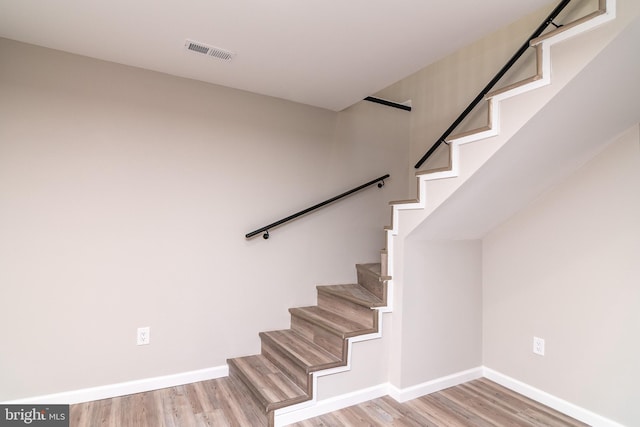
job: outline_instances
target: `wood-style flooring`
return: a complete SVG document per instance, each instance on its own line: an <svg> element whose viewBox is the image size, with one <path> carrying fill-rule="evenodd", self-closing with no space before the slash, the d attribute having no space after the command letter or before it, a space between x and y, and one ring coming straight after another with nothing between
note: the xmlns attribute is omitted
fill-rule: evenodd
<svg viewBox="0 0 640 427"><path fill-rule="evenodd" d="M484 427L527 426L536 427L587 426L585 424L529 399L486 379L478 379L400 404L388 396L380 398L295 424L298 427L345 426L449 427L477 426Z"/></svg>
<svg viewBox="0 0 640 427"><path fill-rule="evenodd" d="M70 409L70 427L166 427L235 426L267 426L267 420L244 387L228 377L200 382L142 393L72 405Z"/></svg>
<svg viewBox="0 0 640 427"><path fill-rule="evenodd" d="M298 427L377 426L419 427L496 426L548 426L553 427L586 425L525 397L485 379L479 379L400 404L387 396L294 424ZM243 388L229 377L212 380L127 396L73 405L70 412L70 427L165 427L220 426L266 426L266 419Z"/></svg>

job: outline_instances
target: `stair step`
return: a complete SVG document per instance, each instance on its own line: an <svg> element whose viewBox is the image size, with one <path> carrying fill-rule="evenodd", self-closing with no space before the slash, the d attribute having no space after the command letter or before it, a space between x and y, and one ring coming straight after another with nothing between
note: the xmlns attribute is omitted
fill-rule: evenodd
<svg viewBox="0 0 640 427"><path fill-rule="evenodd" d="M251 392L253 396L263 409L267 413L277 409L309 400L310 396L286 376L279 368L262 355L253 355L228 360L230 376L241 380Z"/></svg>
<svg viewBox="0 0 640 427"><path fill-rule="evenodd" d="M381 273L384 277L388 275L388 252L386 249L382 249L380 255L381 253Z"/></svg>
<svg viewBox="0 0 640 427"><path fill-rule="evenodd" d="M215 395L222 399L229 400L234 403L229 405L229 409L237 416L239 424L243 425L260 426L274 426L271 414L267 414L257 401L243 381L236 378L227 377L221 380L219 388L216 386Z"/></svg>
<svg viewBox="0 0 640 427"><path fill-rule="evenodd" d="M345 284L343 285L323 285L317 286L318 293L326 293L347 300L364 307L372 308L385 306L383 301L364 287L358 284Z"/></svg>
<svg viewBox="0 0 640 427"><path fill-rule="evenodd" d="M259 333L260 337L265 341L269 341L270 344L279 348L281 352L291 359L294 363L302 368L307 373L343 365L342 360L321 347L308 340L301 335L290 329Z"/></svg>
<svg viewBox="0 0 640 427"><path fill-rule="evenodd" d="M386 298L387 294L386 289L386 282L389 278L389 277L381 275L381 263L373 263L369 264L356 264L358 283L378 298L383 301L384 305L386 305Z"/></svg>
<svg viewBox="0 0 640 427"><path fill-rule="evenodd" d="M294 308L288 309L292 316L300 318L329 332L343 339L360 335L377 332L377 328L362 323L351 319L346 318L335 313L317 306Z"/></svg>
<svg viewBox="0 0 640 427"><path fill-rule="evenodd" d="M535 46L543 41L562 33L570 30L580 25L597 17L606 13L605 6L601 5L599 9L581 18L569 23L554 29L530 41L530 46Z"/></svg>
<svg viewBox="0 0 640 427"><path fill-rule="evenodd" d="M485 99L488 99L505 93L519 87L525 86L529 84L537 81L543 78L543 57L542 44L535 45L536 53L536 74L530 77L500 88L489 92L486 94Z"/></svg>
<svg viewBox="0 0 640 427"><path fill-rule="evenodd" d="M416 176L427 175L440 172L444 172L451 171L452 167L450 163L449 165L436 168L431 168L423 170L417 171L415 174ZM450 162L451 164L451 159ZM393 203L395 202L390 202Z"/></svg>
<svg viewBox="0 0 640 427"><path fill-rule="evenodd" d="M486 125L476 128L450 135L446 138L446 142L450 142L471 136L472 135L478 135L487 133L491 133L493 130L492 126L493 120L494 109L493 102L489 101L487 104L487 116Z"/></svg>
<svg viewBox="0 0 640 427"><path fill-rule="evenodd" d="M417 198L413 198L415 199L410 199L396 200L389 202L390 205L394 205L411 204L419 203L419 199Z"/></svg>

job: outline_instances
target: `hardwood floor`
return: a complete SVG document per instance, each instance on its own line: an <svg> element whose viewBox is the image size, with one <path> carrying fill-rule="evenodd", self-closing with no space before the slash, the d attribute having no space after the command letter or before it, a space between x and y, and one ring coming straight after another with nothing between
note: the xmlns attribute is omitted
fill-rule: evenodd
<svg viewBox="0 0 640 427"><path fill-rule="evenodd" d="M294 424L295 427L380 426L442 427L473 426L546 426L553 427L586 425L485 379L479 379L401 404L387 396ZM110 399L73 405L70 414L70 427L176 427L209 426L264 426L267 421L265 417L247 394L245 389L230 377Z"/></svg>
<svg viewBox="0 0 640 427"><path fill-rule="evenodd" d="M537 427L585 426L587 425L518 394L486 379L479 379L470 382L400 404L390 397L384 397L295 424L296 427L352 426L443 427L473 426L486 427L526 426Z"/></svg>
<svg viewBox="0 0 640 427"><path fill-rule="evenodd" d="M200 382L153 391L74 405L70 406L70 427L161 427L240 426L267 426L267 419L247 393L245 388L229 377Z"/></svg>

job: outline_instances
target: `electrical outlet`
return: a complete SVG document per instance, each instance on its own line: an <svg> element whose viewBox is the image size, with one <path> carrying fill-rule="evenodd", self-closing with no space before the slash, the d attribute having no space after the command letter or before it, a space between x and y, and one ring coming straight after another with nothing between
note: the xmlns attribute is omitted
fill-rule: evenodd
<svg viewBox="0 0 640 427"><path fill-rule="evenodd" d="M535 337L534 335L533 340L533 353L543 356L544 356L545 352L545 342L543 338Z"/></svg>
<svg viewBox="0 0 640 427"><path fill-rule="evenodd" d="M139 327L137 330L137 345L146 345L150 344L150 327Z"/></svg>

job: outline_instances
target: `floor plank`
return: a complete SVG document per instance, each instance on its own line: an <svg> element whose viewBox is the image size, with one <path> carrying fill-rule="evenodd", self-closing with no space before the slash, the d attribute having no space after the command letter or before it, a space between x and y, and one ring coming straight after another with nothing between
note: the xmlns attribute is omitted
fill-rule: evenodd
<svg viewBox="0 0 640 427"><path fill-rule="evenodd" d="M297 423L293 427L380 426L409 427L505 427L509 426L528 427L583 427L587 425L483 378L400 404L392 398L387 396ZM227 377L163 389L150 392L72 405L70 411L70 427L230 427L263 426L267 424L266 417L247 393L246 389L235 380Z"/></svg>
<svg viewBox="0 0 640 427"><path fill-rule="evenodd" d="M521 427L587 427L587 425L483 378L409 401L401 404L387 396L298 423L294 427L315 427L340 425L357 426L390 426L453 427L485 426L498 427L516 426ZM358 416L362 420L362 424L336 424L335 420L348 420L350 416Z"/></svg>

